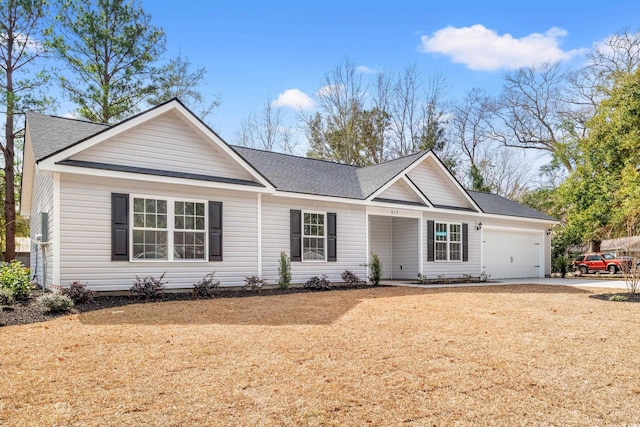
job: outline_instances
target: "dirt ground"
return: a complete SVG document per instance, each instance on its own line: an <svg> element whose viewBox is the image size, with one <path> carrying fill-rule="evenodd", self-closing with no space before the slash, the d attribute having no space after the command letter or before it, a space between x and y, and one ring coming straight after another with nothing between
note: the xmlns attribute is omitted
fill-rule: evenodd
<svg viewBox="0 0 640 427"><path fill-rule="evenodd" d="M640 423L640 370L638 364L640 305L590 298L603 290L548 286L523 285L451 289L380 288L270 296L139 304L92 311L34 324L0 327L0 425L157 425L161 426L222 425L290 426L307 425L558 425L630 425Z"/></svg>

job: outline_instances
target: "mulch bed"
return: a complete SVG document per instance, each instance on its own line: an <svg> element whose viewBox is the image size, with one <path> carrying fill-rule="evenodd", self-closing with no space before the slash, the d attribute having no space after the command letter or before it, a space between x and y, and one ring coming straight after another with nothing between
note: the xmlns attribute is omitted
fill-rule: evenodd
<svg viewBox="0 0 640 427"><path fill-rule="evenodd" d="M68 312L47 313L36 304L37 297L41 295L42 291L33 291L31 297L25 301L20 301L10 306L0 307L0 327L5 326L25 324L47 321L63 316L128 305L133 304L196 300L190 292L176 292L170 291L162 293L156 299L147 299L129 295L110 295L106 294L94 296L93 302L75 305L73 309ZM257 296L269 296L316 292L323 291L300 287L290 287L286 289L278 288L272 288L256 290L232 289L220 289L213 298L239 298ZM371 288L376 286L364 284L357 284L353 285L340 285L332 286L330 290L341 290Z"/></svg>
<svg viewBox="0 0 640 427"><path fill-rule="evenodd" d="M631 302L640 303L640 293L604 293L602 294L597 294L591 295L591 299L592 298L609 301L618 302Z"/></svg>

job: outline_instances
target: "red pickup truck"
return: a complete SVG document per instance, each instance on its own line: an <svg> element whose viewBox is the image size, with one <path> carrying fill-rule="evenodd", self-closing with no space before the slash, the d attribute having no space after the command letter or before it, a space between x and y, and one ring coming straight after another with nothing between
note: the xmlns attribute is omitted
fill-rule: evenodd
<svg viewBox="0 0 640 427"><path fill-rule="evenodd" d="M575 259L574 264L575 268L583 274L596 271L607 271L612 274L614 274L629 266L630 261L625 259L616 258L615 254L609 253L592 253L588 254L582 255Z"/></svg>

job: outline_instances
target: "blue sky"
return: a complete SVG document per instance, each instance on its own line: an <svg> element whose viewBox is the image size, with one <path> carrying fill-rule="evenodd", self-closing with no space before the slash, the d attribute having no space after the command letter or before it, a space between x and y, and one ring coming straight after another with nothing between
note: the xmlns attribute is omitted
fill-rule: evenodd
<svg viewBox="0 0 640 427"><path fill-rule="evenodd" d="M194 63L209 69L207 90L220 95L222 103L210 121L223 138L231 142L240 123L252 109L258 109L268 96L275 99L287 90L296 90L311 97L320 87L323 75L348 55L358 64L373 70L386 68L398 71L414 62L425 76L436 70L447 78L451 99L460 99L465 91L479 86L492 93L498 93L504 72L521 61L562 60L569 66L578 65L582 59L581 49L587 49L610 34L626 27L636 30L640 24L640 1L511 1L507 2L485 1L432 2L428 1L353 1L289 2L281 1L259 2L194 0L182 1L147 1L142 4L155 25L163 27L167 35L167 56L185 55ZM290 117L295 113L292 105Z"/></svg>

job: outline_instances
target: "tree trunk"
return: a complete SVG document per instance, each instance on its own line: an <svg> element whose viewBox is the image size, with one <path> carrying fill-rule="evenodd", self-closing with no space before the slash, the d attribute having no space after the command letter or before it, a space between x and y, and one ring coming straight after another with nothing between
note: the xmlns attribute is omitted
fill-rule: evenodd
<svg viewBox="0 0 640 427"><path fill-rule="evenodd" d="M5 146L3 152L5 165L4 166L5 197L4 204L5 236L5 250L4 261L12 261L15 257L15 201L14 178L14 160L15 156L14 147L14 123L15 105L13 97L12 69L8 68L6 72L7 86L7 110L5 118Z"/></svg>

